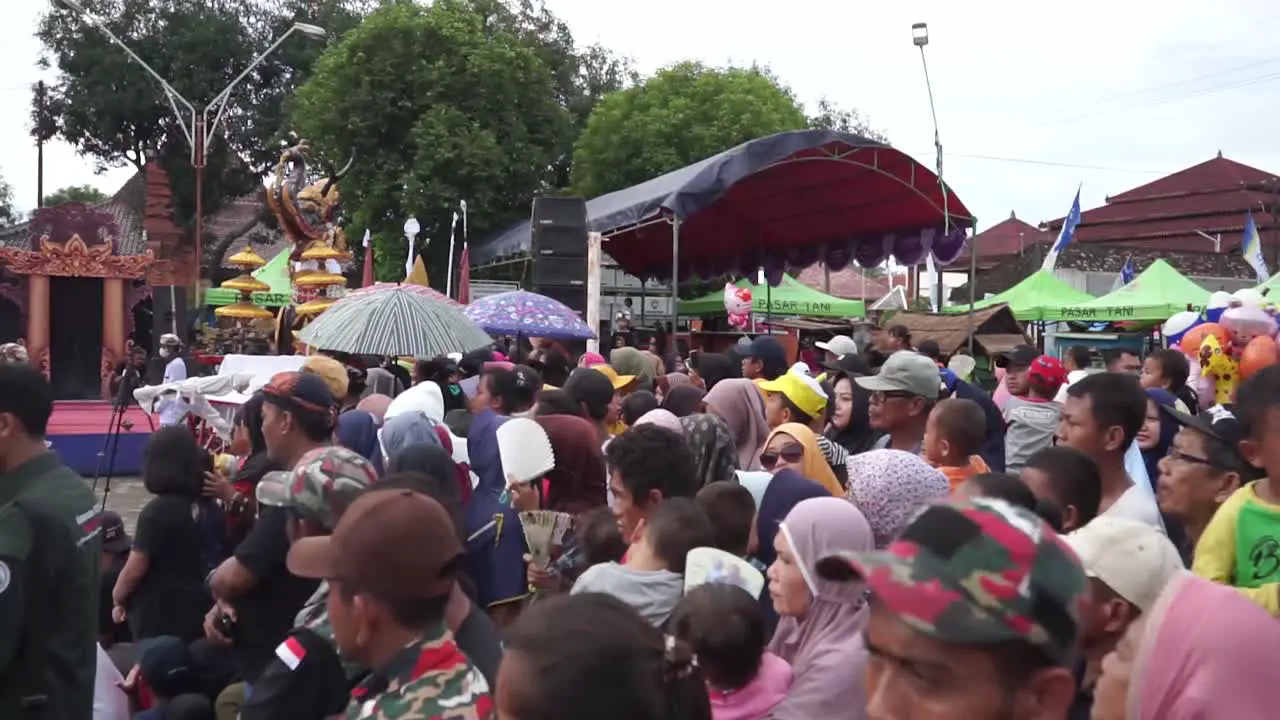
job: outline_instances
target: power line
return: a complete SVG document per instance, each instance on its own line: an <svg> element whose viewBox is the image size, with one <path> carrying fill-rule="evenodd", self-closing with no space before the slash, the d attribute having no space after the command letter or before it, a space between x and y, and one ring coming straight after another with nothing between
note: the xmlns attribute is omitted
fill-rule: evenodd
<svg viewBox="0 0 1280 720"><path fill-rule="evenodd" d="M1238 89L1280 80L1280 72L1272 72L1266 74L1234 79L1220 84L1198 87L1189 87L1180 92L1169 93L1148 98L1138 97L1129 98L1134 102L1097 110L1095 103L1088 103L1089 108L1082 112L1049 120L1046 124L1050 126L1068 124L1115 114L1122 111L1138 111Z"/></svg>
<svg viewBox="0 0 1280 720"><path fill-rule="evenodd" d="M1243 64L1190 77L1169 81L1131 90L1124 91L1088 101L1087 104L1094 106L1111 103L1158 92L1163 90L1235 73L1247 69L1280 62L1280 57L1274 57L1248 62ZM1060 109L1065 111L1078 107L1078 103Z"/></svg>
<svg viewBox="0 0 1280 720"><path fill-rule="evenodd" d="M962 153L948 152L946 157L956 157L986 161L1032 165L1048 167L1056 167L1141 174L1160 175L1169 174L1165 171L1107 166L1059 162L1036 159Z"/></svg>

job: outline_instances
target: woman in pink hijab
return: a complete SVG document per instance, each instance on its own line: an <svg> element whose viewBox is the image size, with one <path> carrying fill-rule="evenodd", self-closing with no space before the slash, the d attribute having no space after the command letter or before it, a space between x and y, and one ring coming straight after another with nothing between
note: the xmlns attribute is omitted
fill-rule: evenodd
<svg viewBox="0 0 1280 720"><path fill-rule="evenodd" d="M1197 720L1204 718L1238 720L1277 717L1275 693L1271 685L1280 666L1280 622L1232 588L1183 572L1171 579L1151 611L1133 622L1113 653L1104 658L1091 716L1096 720Z"/></svg>
<svg viewBox="0 0 1280 720"><path fill-rule="evenodd" d="M818 558L839 551L870 551L873 547L872 530L860 511L846 500L832 497L808 499L796 504L781 523L773 543L778 556L768 571L768 592L781 619L767 650L791 664L794 680L787 695L768 717L774 720L813 720L821 718L856 720L866 717L865 672L868 658L861 635L868 619L864 584L824 581L814 568Z"/></svg>
<svg viewBox="0 0 1280 720"><path fill-rule="evenodd" d="M760 471L759 455L769 434L769 428L765 413L764 399L759 389L750 379L735 378L718 381L703 398L708 412L720 416L728 426L736 446L739 460L739 469L749 471Z"/></svg>

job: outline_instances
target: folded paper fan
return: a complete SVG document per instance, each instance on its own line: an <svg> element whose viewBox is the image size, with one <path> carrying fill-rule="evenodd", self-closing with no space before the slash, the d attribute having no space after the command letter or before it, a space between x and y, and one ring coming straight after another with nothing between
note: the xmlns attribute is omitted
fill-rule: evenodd
<svg viewBox="0 0 1280 720"><path fill-rule="evenodd" d="M517 483L527 483L539 479L555 467L555 460L550 441L545 431L536 421L526 418L512 418L498 428L496 434L501 464L509 485Z"/></svg>
<svg viewBox="0 0 1280 720"><path fill-rule="evenodd" d="M700 547L692 550L687 554L686 561L684 590L686 594L694 588L704 584L713 583L731 584L741 588L754 598L759 598L765 583L764 576L745 560L732 554L716 548Z"/></svg>
<svg viewBox="0 0 1280 720"><path fill-rule="evenodd" d="M546 510L522 511L519 516L531 558L531 563L540 568L545 568L558 556L566 533L573 524L573 516L567 513Z"/></svg>

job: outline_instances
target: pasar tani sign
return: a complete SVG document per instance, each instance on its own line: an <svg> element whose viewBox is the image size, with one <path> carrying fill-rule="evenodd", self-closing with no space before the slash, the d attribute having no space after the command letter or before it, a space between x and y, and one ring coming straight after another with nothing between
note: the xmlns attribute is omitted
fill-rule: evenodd
<svg viewBox="0 0 1280 720"><path fill-rule="evenodd" d="M833 314L833 305L828 302L813 302L805 300L790 300L779 298L773 298L771 302L764 295L755 295L752 300L752 312L762 313L808 315Z"/></svg>

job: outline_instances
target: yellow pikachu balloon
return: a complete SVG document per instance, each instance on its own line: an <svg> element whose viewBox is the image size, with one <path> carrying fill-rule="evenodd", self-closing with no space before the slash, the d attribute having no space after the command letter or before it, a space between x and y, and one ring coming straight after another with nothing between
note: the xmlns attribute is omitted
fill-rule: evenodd
<svg viewBox="0 0 1280 720"><path fill-rule="evenodd" d="M1214 334L1208 334L1200 345L1199 354L1201 369L1201 375L1205 377L1212 376L1214 380L1215 404L1224 404L1232 402L1239 377L1238 362L1225 352Z"/></svg>

